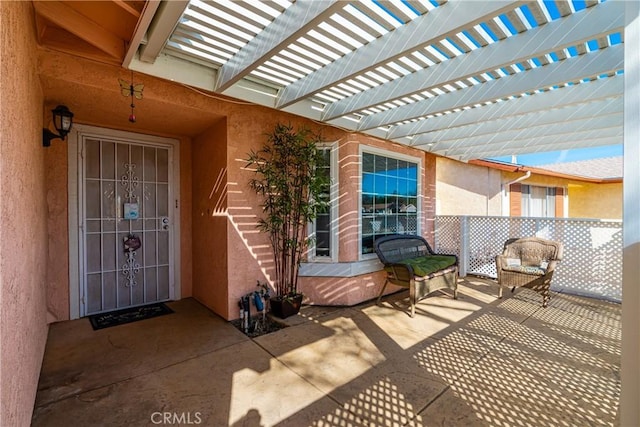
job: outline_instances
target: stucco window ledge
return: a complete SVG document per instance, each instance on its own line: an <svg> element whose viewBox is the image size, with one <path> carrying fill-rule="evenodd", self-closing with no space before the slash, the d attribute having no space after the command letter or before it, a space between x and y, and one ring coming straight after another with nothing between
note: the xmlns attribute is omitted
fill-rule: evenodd
<svg viewBox="0 0 640 427"><path fill-rule="evenodd" d="M299 274L300 277L354 277L365 274L373 273L382 270L383 266L377 258L351 262L331 262L303 263L300 265Z"/></svg>

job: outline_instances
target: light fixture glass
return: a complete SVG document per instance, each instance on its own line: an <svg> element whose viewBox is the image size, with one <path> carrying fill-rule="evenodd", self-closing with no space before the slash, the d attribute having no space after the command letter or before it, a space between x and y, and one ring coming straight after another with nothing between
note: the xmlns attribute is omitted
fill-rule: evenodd
<svg viewBox="0 0 640 427"><path fill-rule="evenodd" d="M51 140L58 138L64 140L66 136L71 130L73 122L73 118L74 114L64 105L59 105L54 109L52 110L54 126L58 133L57 135L46 128L43 129L43 146L47 147L51 145Z"/></svg>
<svg viewBox="0 0 640 427"><path fill-rule="evenodd" d="M62 105L58 105L53 111L52 109L54 125L59 134L63 140L70 131L72 126L73 114L66 106Z"/></svg>

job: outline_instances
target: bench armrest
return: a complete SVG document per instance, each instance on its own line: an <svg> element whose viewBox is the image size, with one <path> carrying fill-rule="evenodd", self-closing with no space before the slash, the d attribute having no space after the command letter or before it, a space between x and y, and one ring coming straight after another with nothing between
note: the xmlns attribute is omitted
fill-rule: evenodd
<svg viewBox="0 0 640 427"><path fill-rule="evenodd" d="M411 281L415 276L414 268L410 265L401 263L389 263L385 265L385 270L394 277L392 278L402 281Z"/></svg>

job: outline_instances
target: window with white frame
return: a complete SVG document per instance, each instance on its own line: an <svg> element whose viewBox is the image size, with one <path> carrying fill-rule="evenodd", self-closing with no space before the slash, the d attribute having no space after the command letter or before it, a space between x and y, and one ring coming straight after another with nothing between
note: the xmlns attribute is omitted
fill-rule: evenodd
<svg viewBox="0 0 640 427"><path fill-rule="evenodd" d="M522 216L531 217L555 217L556 213L556 189L551 187L547 187L527 185L522 185L521 191L522 197L521 202L522 212Z"/></svg>
<svg viewBox="0 0 640 427"><path fill-rule="evenodd" d="M328 202L328 206L321 211L316 213L316 217L312 224L312 249L311 254L313 259L318 260L326 259L331 260L337 256L336 241L337 237L334 230L335 220L335 197L334 190L337 189L337 180L335 176L336 171L334 165L336 153L334 147L327 145L318 146L318 150L321 158L321 163L317 166L316 173L323 175L326 179L326 184L321 196L324 200Z"/></svg>
<svg viewBox="0 0 640 427"><path fill-rule="evenodd" d="M375 152L362 152L361 231L361 254L368 254L374 252L373 242L379 237L391 234L418 234L418 177L419 163L405 159Z"/></svg>

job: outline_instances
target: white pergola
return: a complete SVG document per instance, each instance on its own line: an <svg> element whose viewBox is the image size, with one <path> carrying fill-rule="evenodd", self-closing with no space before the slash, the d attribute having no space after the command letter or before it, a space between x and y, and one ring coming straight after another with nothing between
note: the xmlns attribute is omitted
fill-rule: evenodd
<svg viewBox="0 0 640 427"><path fill-rule="evenodd" d="M341 1L331 0L209 1L194 0L147 3L123 63L124 67L266 106L460 160L618 144L623 144L623 90L625 5L623 1L569 0L505 1L439 0Z"/></svg>

